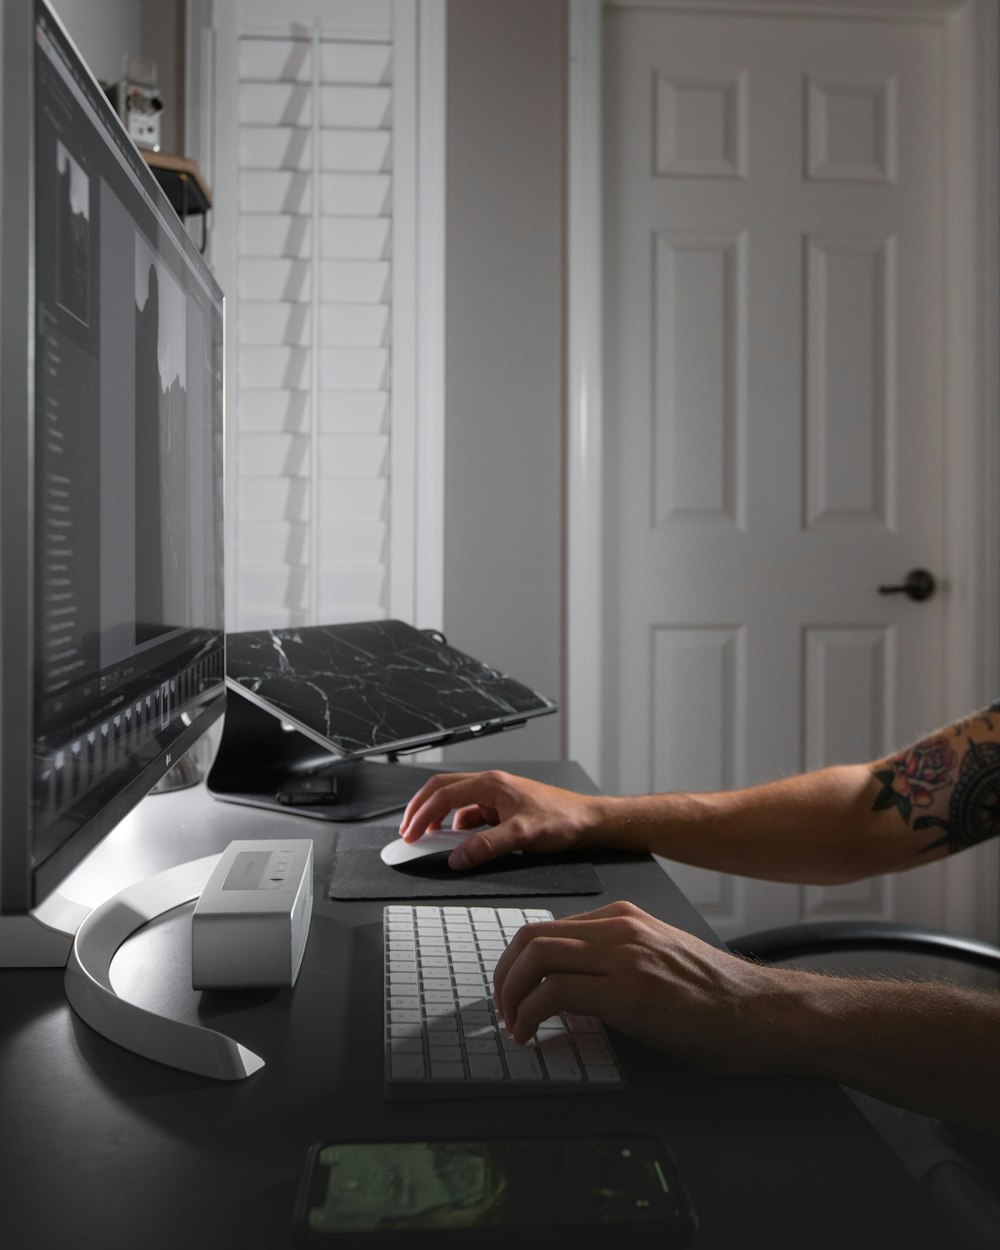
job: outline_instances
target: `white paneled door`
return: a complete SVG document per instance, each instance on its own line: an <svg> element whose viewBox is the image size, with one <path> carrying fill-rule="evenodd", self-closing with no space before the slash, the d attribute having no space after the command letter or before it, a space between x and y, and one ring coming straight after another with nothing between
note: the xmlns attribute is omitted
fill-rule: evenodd
<svg viewBox="0 0 1000 1250"><path fill-rule="evenodd" d="M944 715L945 501L943 131L944 52L940 27L932 23L683 13L623 6L607 10L605 26L606 396L610 533L606 635L616 681L611 750L620 792L729 788L847 759L871 759L939 724ZM767 885L671 866L671 871L723 937L761 925L845 915L944 917L940 869L834 889ZM944 588L924 603L878 592L916 568L930 569Z"/></svg>

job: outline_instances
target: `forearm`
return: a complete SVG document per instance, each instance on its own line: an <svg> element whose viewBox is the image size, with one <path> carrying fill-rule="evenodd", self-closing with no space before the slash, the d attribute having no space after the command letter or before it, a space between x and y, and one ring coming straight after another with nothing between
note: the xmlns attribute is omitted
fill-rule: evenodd
<svg viewBox="0 0 1000 1250"><path fill-rule="evenodd" d="M872 810L878 786L868 765L850 765L826 769L742 790L712 794L681 793L600 800L595 809L595 840L625 849L644 850L699 867L774 880L816 883L843 882L911 866L928 838L904 827L895 814Z"/></svg>
<svg viewBox="0 0 1000 1250"><path fill-rule="evenodd" d="M940 1118L1000 1133L1000 992L949 985L908 982L852 980L787 970L779 971L788 997L773 1023L775 1070L827 1077L891 1103Z"/></svg>
<svg viewBox="0 0 1000 1250"><path fill-rule="evenodd" d="M834 767L746 789L716 794L673 794L601 801L594 809L601 823L600 836L613 844L647 850L700 867L777 880L828 884L915 867L1000 834L1000 705L993 705L925 738L895 754L872 763Z"/></svg>
<svg viewBox="0 0 1000 1250"><path fill-rule="evenodd" d="M718 1076L800 1075L833 1079L901 1106L1000 1133L1000 993L946 984L854 979L756 963L706 943L647 914L630 902L620 901L585 914L523 926L496 964L493 989L497 1008L518 1044L527 1044L545 1019L560 1011L594 1015L652 1047Z"/></svg>
<svg viewBox="0 0 1000 1250"><path fill-rule="evenodd" d="M448 859L453 869L473 868L514 849L556 853L585 845L648 851L699 867L780 881L831 885L921 865L1000 833L1000 703L932 735L890 757L867 764L841 765L741 790L713 794L679 793L623 798L581 795L494 770L478 774L440 774L426 782L409 802L399 831L412 842L454 813L455 828L475 831Z"/></svg>

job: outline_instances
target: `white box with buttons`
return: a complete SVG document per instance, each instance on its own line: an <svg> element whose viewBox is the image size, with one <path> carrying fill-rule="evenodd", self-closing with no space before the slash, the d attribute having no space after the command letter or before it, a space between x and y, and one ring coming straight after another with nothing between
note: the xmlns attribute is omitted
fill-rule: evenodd
<svg viewBox="0 0 1000 1250"><path fill-rule="evenodd" d="M312 913L313 842L308 839L296 840L239 840L231 842L223 853L194 909L192 920L192 983L194 990L293 986L301 966Z"/></svg>

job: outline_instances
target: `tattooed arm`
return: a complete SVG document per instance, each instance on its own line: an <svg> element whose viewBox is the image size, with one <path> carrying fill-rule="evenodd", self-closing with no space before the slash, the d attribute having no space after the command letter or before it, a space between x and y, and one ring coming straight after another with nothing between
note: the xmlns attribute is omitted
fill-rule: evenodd
<svg viewBox="0 0 1000 1250"><path fill-rule="evenodd" d="M916 866L1000 833L1000 706L999 702L887 758L871 764L837 766L741 790L712 794L682 793L620 798L579 795L495 771L477 774L443 774L426 783L410 803L400 829L409 841L436 827L453 811L455 828L491 827L471 835L448 860L455 869L476 866L514 848L549 852L596 845L648 851L700 867L773 880L822 884L844 882Z"/></svg>
<svg viewBox="0 0 1000 1250"><path fill-rule="evenodd" d="M1000 833L1000 701L978 713L884 761L872 771L881 787L874 804L876 810L895 809L907 826L915 831L942 831L928 841L919 854L930 858L934 852L948 853L969 847Z"/></svg>

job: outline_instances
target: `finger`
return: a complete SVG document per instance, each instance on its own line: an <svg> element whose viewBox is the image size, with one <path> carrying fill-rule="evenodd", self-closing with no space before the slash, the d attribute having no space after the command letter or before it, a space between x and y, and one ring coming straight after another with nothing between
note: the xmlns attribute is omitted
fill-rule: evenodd
<svg viewBox="0 0 1000 1250"><path fill-rule="evenodd" d="M400 825L400 832L407 841L412 841L432 826L439 825L452 810L477 804L482 792L482 786L477 784L477 774L440 774L429 780L409 802Z"/></svg>
<svg viewBox="0 0 1000 1250"><path fill-rule="evenodd" d="M439 773L426 780L407 803L400 825L401 832L405 831L415 812L441 787L452 783L464 774L448 773Z"/></svg>
<svg viewBox="0 0 1000 1250"><path fill-rule="evenodd" d="M453 870L462 871L481 866L519 847L522 843L520 823L514 818L489 828L473 833L452 852L448 860L449 865Z"/></svg>
<svg viewBox="0 0 1000 1250"><path fill-rule="evenodd" d="M518 1016L519 1006L545 978L562 973L593 975L604 973L606 966L601 948L575 937L535 935L524 943L502 974L499 991L494 981L494 1002L511 1032Z"/></svg>
<svg viewBox="0 0 1000 1250"><path fill-rule="evenodd" d="M595 910L547 920L535 920L525 923L518 929L505 950L505 955L515 947L520 947L525 942L543 936L557 936L596 939L604 930L599 927L610 921L628 920L633 916L643 918L648 921L654 920L631 903L614 903Z"/></svg>
<svg viewBox="0 0 1000 1250"><path fill-rule="evenodd" d="M613 929L608 924L622 919L612 905L593 912L546 921L532 922L521 927L511 940L500 957L494 969L494 998L498 1005L506 1001L508 975L525 951L533 945L544 940L555 939L588 944L606 953L621 935L617 925ZM605 953L601 958L601 965L606 971L609 959Z"/></svg>
<svg viewBox="0 0 1000 1250"><path fill-rule="evenodd" d="M604 1021L613 1007L614 981L611 976L571 973L556 973L534 988L519 1004L517 1014L512 1026L507 1025L515 1040L523 1045L535 1036L541 1023L563 1012L597 1016Z"/></svg>
<svg viewBox="0 0 1000 1250"><path fill-rule="evenodd" d="M452 827L457 830L478 828L484 825L496 825L500 818L495 808L473 805L468 807L458 809L454 814L452 820Z"/></svg>

